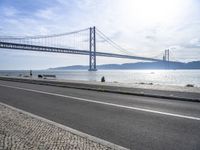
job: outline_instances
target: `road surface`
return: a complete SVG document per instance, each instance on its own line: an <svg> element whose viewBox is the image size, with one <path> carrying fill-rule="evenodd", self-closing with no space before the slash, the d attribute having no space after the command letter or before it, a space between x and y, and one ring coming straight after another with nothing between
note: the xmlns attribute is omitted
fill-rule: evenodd
<svg viewBox="0 0 200 150"><path fill-rule="evenodd" d="M23 83L6 81L0 81L0 102L4 103L51 120L83 132L131 149L138 150L144 149L153 150L170 150L176 149L183 150L200 150L200 103L194 102L183 101L162 99L128 95L93 91L82 90L70 88L66 88Z"/></svg>

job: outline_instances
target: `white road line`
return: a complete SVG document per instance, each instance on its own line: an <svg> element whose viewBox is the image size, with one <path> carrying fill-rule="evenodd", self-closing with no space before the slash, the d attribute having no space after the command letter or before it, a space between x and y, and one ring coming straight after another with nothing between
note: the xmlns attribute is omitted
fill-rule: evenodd
<svg viewBox="0 0 200 150"><path fill-rule="evenodd" d="M141 111L145 112L149 112L152 113L165 115L170 116L181 118L187 119L196 120L200 121L200 118L199 117L195 117L184 115L176 114L165 112L158 111L149 109L145 109L136 107L128 106L117 104L105 102L93 100L82 98L71 96L64 95L55 93L51 93L43 91L41 91L30 89L18 87L12 86L1 84L0 85L0 86L5 87L16 89L27 91L38 93L50 95L55 96L67 98L73 99L77 100L82 101L93 103L105 105L111 106L115 107L128 109Z"/></svg>

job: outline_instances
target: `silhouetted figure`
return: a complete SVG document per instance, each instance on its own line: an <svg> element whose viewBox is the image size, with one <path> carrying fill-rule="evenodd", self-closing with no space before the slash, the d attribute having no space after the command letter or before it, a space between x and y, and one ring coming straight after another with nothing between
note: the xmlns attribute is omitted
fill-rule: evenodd
<svg viewBox="0 0 200 150"><path fill-rule="evenodd" d="M38 77L39 78L43 78L43 76L39 74Z"/></svg>
<svg viewBox="0 0 200 150"><path fill-rule="evenodd" d="M105 82L105 78L104 76L101 78L101 82Z"/></svg>
<svg viewBox="0 0 200 150"><path fill-rule="evenodd" d="M30 70L30 77L32 77L32 70Z"/></svg>

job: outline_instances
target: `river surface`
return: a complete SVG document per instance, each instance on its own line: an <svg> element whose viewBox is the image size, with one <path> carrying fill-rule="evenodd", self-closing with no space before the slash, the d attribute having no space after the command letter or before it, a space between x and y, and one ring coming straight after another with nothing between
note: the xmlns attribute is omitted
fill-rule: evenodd
<svg viewBox="0 0 200 150"><path fill-rule="evenodd" d="M83 71L72 71L66 70L68 71L59 70L55 71L49 70L33 70L33 77L37 78L38 74L55 74L57 79L75 80L92 81L100 81L101 77L104 76L106 80L106 82L113 82L126 83L141 84L141 83L165 85L175 85L184 86L188 84L192 84L198 87L200 87L200 70L99 70L95 72ZM11 71L0 71L0 75L13 76L20 76L18 75L24 76L29 75L29 71L15 71L9 70Z"/></svg>

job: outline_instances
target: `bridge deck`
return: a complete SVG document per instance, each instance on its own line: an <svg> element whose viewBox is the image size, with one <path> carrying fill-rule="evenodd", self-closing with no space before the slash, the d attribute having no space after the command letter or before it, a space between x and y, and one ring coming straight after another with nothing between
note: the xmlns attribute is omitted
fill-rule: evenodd
<svg viewBox="0 0 200 150"><path fill-rule="evenodd" d="M62 53L72 54L85 55L90 55L90 51L88 50L79 50L67 48L48 47L46 46L31 45L27 44L11 43L7 42L0 42L0 48L9 49L21 50L36 51L45 52ZM109 57L117 58L130 59L144 60L149 61L162 61L164 60L151 58L145 57L136 56L126 55L116 54L112 53L96 52L96 56Z"/></svg>

